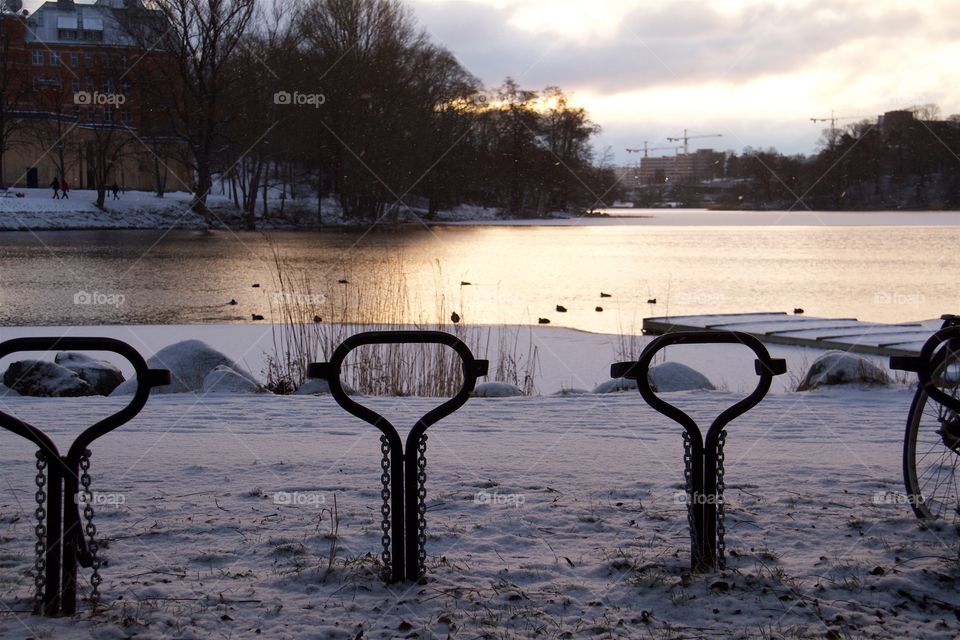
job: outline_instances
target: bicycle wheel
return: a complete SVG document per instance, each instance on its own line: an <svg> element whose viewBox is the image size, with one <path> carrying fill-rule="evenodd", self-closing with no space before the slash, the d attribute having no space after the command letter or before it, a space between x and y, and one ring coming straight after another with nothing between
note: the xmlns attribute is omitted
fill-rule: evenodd
<svg viewBox="0 0 960 640"><path fill-rule="evenodd" d="M960 526L960 434L960 415L936 402L921 388L916 393L908 417L903 450L903 473L909 503L918 518L942 519ZM947 341L934 356L932 382L947 395L957 398L960 384L960 345Z"/></svg>

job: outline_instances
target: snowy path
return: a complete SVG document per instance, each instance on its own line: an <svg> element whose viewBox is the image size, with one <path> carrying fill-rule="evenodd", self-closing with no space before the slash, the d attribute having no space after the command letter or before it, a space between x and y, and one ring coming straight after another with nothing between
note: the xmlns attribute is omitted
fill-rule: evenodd
<svg viewBox="0 0 960 640"><path fill-rule="evenodd" d="M731 425L727 446L728 570L713 576L690 576L685 508L674 499L683 482L679 429L647 407L637 393L560 398L476 399L428 432L428 576L421 584L385 587L375 575L379 553L379 441L373 429L344 413L328 397L154 397L137 420L94 444L94 490L105 496L122 496L123 505L99 507L98 529L109 544L102 591L107 610L90 619L86 602L79 620L46 620L30 616L32 544L33 449L10 434L0 435L4 463L0 471L0 637L245 637L258 633L283 638L494 637L948 637L960 632L956 532L920 529L906 505L876 504L877 492L899 491L900 437L911 394L903 388L771 395L762 405ZM13 397L0 403L39 425L69 414L85 426L118 400L40 400ZM406 425L433 403L422 399L379 399L376 407ZM672 394L673 399L710 418L734 397L721 391L704 395ZM335 570L323 580L330 548L330 514L335 498L340 521ZM274 492L288 492L300 505L275 505ZM56 428L59 443L76 430Z"/></svg>

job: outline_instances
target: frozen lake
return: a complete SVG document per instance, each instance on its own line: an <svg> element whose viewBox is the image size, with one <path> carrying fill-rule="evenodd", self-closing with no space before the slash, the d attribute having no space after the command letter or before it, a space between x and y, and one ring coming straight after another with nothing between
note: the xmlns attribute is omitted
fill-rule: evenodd
<svg viewBox="0 0 960 640"><path fill-rule="evenodd" d="M224 231L70 231L0 233L0 325L175 324L249 322L253 313L269 317L275 286L271 242L292 263L310 273L311 290L326 319L336 311L345 322L395 311L398 290L405 281L407 308L402 321L432 320L453 310L472 323L535 324L541 316L557 325L608 333L638 329L643 316L804 309L811 315L852 317L876 321L906 321L933 317L960 309L960 296L952 275L960 272L960 227L936 223L936 214L803 214L653 212L654 218L601 219L584 224L431 226L364 233L349 231L248 233ZM715 216L719 224L704 224L705 216ZM885 226L864 225L872 220Z"/></svg>

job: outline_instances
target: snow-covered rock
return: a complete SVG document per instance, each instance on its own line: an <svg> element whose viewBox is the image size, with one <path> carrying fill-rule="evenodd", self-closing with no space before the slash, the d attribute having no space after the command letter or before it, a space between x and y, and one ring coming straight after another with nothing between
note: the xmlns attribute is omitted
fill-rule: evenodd
<svg viewBox="0 0 960 640"><path fill-rule="evenodd" d="M520 388L512 384L501 382L489 382L476 385L472 395L476 397L496 398L513 397L523 396L524 394Z"/></svg>
<svg viewBox="0 0 960 640"><path fill-rule="evenodd" d="M648 372L648 378L654 391L663 392L668 392L692 390L714 390L715 388L704 375L686 365L674 362L666 362L650 368ZM637 385L635 381L624 378L616 378L598 385L592 392L600 394L628 391L637 391Z"/></svg>
<svg viewBox="0 0 960 640"><path fill-rule="evenodd" d="M330 388L328 382L324 379L309 379L296 390L293 395L326 395L330 394ZM355 395L355 390L347 384L342 383L343 389L347 395Z"/></svg>
<svg viewBox="0 0 960 640"><path fill-rule="evenodd" d="M330 393L329 383L324 379L309 379L294 392L294 395L325 395Z"/></svg>
<svg viewBox="0 0 960 640"><path fill-rule="evenodd" d="M649 369L648 375L652 388L659 392L668 392L694 390L714 390L715 388L712 384L704 375L688 366L675 362L665 362Z"/></svg>
<svg viewBox="0 0 960 640"><path fill-rule="evenodd" d="M598 394L603 394L632 391L637 392L637 386L636 381L621 377L608 380L598 385L593 389L593 393Z"/></svg>
<svg viewBox="0 0 960 640"><path fill-rule="evenodd" d="M92 358L84 354L68 352L60 352L55 357L55 362L63 367L72 371L89 384L97 394L106 396L111 394L118 386L124 382L125 378L120 369L108 362Z"/></svg>
<svg viewBox="0 0 960 640"><path fill-rule="evenodd" d="M3 396L10 397L15 397L21 395L14 390L1 383L0 384L0 398L5 397Z"/></svg>
<svg viewBox="0 0 960 640"><path fill-rule="evenodd" d="M219 367L225 366L258 387L256 379L225 355L199 340L187 340L167 346L148 359L147 363L150 368L167 369L171 372L171 384L154 388L153 393L203 393L206 376ZM121 385L114 391L114 395L129 395L135 392L137 383L135 376Z"/></svg>
<svg viewBox="0 0 960 640"><path fill-rule="evenodd" d="M259 393L265 391L261 386L231 368L221 364L207 374L203 381L202 390L204 394L217 393Z"/></svg>
<svg viewBox="0 0 960 640"><path fill-rule="evenodd" d="M74 371L49 361L33 360L25 360L12 363L4 373L3 384L23 396L46 397L71 397L97 395L94 389Z"/></svg>
<svg viewBox="0 0 960 640"><path fill-rule="evenodd" d="M858 355L841 351L833 350L823 354L814 361L797 390L804 391L815 389L822 386L849 384L885 385L889 383L889 377L883 369L869 360Z"/></svg>

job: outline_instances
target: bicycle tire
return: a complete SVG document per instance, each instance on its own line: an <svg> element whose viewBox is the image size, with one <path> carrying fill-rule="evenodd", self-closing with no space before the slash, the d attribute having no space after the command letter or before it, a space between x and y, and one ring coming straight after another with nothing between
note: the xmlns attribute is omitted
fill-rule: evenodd
<svg viewBox="0 0 960 640"><path fill-rule="evenodd" d="M903 447L903 473L908 502L917 517L923 519L944 519L960 526L960 416L930 398L922 387L916 391L908 416ZM934 356L932 381L945 392L956 398L960 392L960 355L955 344L946 343Z"/></svg>

